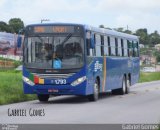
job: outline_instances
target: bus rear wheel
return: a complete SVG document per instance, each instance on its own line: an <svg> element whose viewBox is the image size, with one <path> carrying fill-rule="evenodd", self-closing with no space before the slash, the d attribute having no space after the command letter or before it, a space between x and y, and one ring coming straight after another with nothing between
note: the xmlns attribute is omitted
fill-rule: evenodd
<svg viewBox="0 0 160 130"><path fill-rule="evenodd" d="M49 95L45 94L38 94L37 96L39 101L42 102L47 102L49 98Z"/></svg>
<svg viewBox="0 0 160 130"><path fill-rule="evenodd" d="M130 89L131 83L129 82L131 82L129 78L126 80L126 94L130 93Z"/></svg>
<svg viewBox="0 0 160 130"><path fill-rule="evenodd" d="M127 93L127 82L125 77L124 75L122 83L122 87L118 89L112 90L112 94L117 95L123 95Z"/></svg>
<svg viewBox="0 0 160 130"><path fill-rule="evenodd" d="M98 80L96 80L94 84L93 92L94 93L88 96L89 101L97 101L99 97L99 89Z"/></svg>

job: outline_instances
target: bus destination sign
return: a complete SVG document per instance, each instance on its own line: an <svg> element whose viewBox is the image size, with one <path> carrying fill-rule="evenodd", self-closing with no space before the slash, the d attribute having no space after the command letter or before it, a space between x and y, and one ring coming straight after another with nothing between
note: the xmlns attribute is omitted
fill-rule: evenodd
<svg viewBox="0 0 160 130"><path fill-rule="evenodd" d="M35 26L34 29L34 33L73 33L74 31L74 26Z"/></svg>

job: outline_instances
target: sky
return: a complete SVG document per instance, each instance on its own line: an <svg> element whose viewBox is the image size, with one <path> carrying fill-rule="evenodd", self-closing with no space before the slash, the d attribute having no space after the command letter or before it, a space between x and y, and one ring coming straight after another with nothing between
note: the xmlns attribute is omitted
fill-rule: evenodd
<svg viewBox="0 0 160 130"><path fill-rule="evenodd" d="M8 23L9 19L14 18L21 18L25 25L36 23L40 23L42 19L47 19L50 21L43 21L49 23L57 22L78 23L90 25L97 27L100 25L104 25L105 27L116 28L122 27L127 30L127 25L129 30L135 31L140 28L147 28L149 33L153 33L156 29L160 34L160 0L0 0L0 20Z"/></svg>

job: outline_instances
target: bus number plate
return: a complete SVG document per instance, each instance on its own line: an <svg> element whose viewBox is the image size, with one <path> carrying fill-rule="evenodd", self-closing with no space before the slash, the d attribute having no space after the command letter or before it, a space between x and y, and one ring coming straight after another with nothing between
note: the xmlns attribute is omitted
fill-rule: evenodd
<svg viewBox="0 0 160 130"><path fill-rule="evenodd" d="M67 84L66 79L56 79L55 82L55 84L66 84L66 82Z"/></svg>

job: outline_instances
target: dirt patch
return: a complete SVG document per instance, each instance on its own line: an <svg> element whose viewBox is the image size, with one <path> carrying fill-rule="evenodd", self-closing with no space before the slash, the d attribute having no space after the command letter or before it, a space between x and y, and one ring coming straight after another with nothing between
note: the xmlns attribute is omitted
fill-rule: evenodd
<svg viewBox="0 0 160 130"><path fill-rule="evenodd" d="M15 66L13 61L10 61L0 60L0 67L3 68L11 68Z"/></svg>

